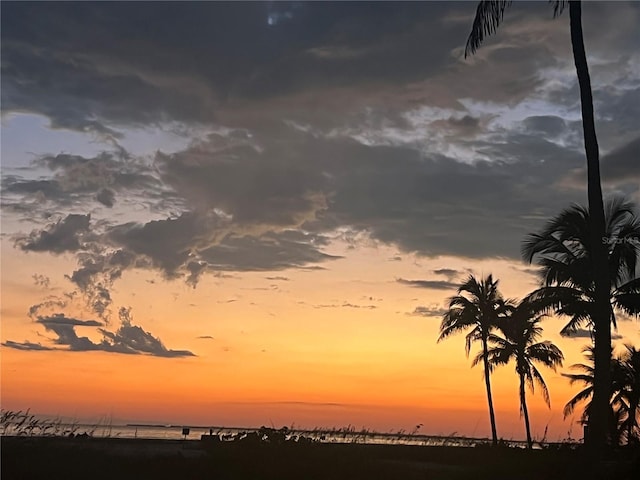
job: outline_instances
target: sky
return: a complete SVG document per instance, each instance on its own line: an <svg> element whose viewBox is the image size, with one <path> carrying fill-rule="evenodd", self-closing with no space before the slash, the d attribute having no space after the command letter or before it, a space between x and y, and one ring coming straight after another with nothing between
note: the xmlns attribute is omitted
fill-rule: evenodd
<svg viewBox="0 0 640 480"><path fill-rule="evenodd" d="M482 373L465 356L463 335L436 343L447 300L469 275L498 277L504 297L521 298L538 286L535 268L520 259L521 240L572 203L586 204L586 179L578 88L571 52L567 11L556 20L547 2L517 3L506 12L504 24L472 57L464 59L464 47L476 8L472 2L298 2L60 3L2 2L1 35L2 89L1 341L2 408L86 419L238 426L365 427L383 431L420 428L423 434L490 435ZM622 194L639 203L640 3L584 3L583 26L592 82L605 195ZM564 350L565 368L543 372L551 393L550 410L538 394L529 397L533 436L554 439L582 436L576 418L562 419L562 407L577 391L560 374L579 361L589 332L562 339L563 318L548 318L543 335ZM499 437L524 438L513 365L492 375ZM640 343L638 322L620 320L614 343Z"/></svg>

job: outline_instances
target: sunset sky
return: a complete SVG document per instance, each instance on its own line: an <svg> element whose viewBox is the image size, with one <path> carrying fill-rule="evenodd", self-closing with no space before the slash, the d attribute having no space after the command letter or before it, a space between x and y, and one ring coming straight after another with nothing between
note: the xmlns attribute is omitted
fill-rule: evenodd
<svg viewBox="0 0 640 480"><path fill-rule="evenodd" d="M2 2L1 47L2 73L1 408L86 419L238 426L354 426L386 431L421 427L421 433L488 436L489 424L481 368L470 369L462 335L435 343L446 301L469 274L497 276L504 297L521 298L539 285L534 268L520 260L521 239L571 203L586 203L586 178L577 81L571 53L568 11L555 20L547 2L514 4L497 34L465 61L464 50L476 3L436 2L412 3L212 3ZM591 73L605 194L620 193L640 202L640 2L584 3L583 26ZM539 395L530 397L533 435L540 438L548 424L548 438L581 437L581 429L562 419L562 407L576 391L558 372L544 371L553 404L549 411ZM523 439L514 368L511 364L493 375L499 437ZM579 362L590 333L561 339L562 318L544 320L544 336L563 349L566 366ZM640 324L622 320L614 342L640 344Z"/></svg>

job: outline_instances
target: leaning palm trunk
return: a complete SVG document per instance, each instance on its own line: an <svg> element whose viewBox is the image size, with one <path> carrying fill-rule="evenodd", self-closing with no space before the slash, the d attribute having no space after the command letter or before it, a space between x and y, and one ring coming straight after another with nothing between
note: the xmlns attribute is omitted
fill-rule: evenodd
<svg viewBox="0 0 640 480"><path fill-rule="evenodd" d="M526 400L525 379L523 374L520 374L520 397L521 409L525 424L527 443L527 448L532 449L532 443L529 418L527 405Z"/></svg>
<svg viewBox="0 0 640 480"><path fill-rule="evenodd" d="M487 394L489 411L491 428L492 434L492 444L495 448L498 442L497 435L496 422L492 397L490 379L490 369L488 359L488 347L486 335L482 337L482 342L484 357L484 375Z"/></svg>
<svg viewBox="0 0 640 480"><path fill-rule="evenodd" d="M610 372L611 350L611 339L610 324L612 312L609 295L610 289L610 280L607 265L607 255L603 241L605 234L604 211L599 168L599 153L596 133L590 80L583 40L581 17L581 1L570 1L570 23L572 47L580 90L584 140L587 160L588 190L588 202L591 225L590 231L595 279L596 312L594 321L594 361L595 365L594 378L594 390L591 415L585 440L594 451L600 451L607 442L607 417L611 379Z"/></svg>

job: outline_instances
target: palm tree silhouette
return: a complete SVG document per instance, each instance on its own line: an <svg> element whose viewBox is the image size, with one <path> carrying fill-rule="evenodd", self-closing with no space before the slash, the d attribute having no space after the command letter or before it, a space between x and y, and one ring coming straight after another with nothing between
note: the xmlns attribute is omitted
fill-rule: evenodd
<svg viewBox="0 0 640 480"><path fill-rule="evenodd" d="M631 315L640 315L640 278L636 278L640 265L640 219L635 215L633 205L617 196L607 202L605 233L597 244L604 247L607 260L607 274L609 288L607 298L607 326L602 326L599 301L597 263L592 237L595 226L591 220L591 212L583 207L575 205L563 211L547 223L540 233L530 235L525 239L522 249L523 256L530 264L536 256L540 266L543 286L529 295L529 299L570 318L569 323L562 329L561 334L569 335L585 325L591 330L594 341L594 359L592 405L588 419L585 441L595 449L601 439L592 432L594 423L599 428L603 408L598 402L599 371L598 366L598 348L603 345L598 334L605 330L610 340L611 324L616 327L615 310ZM605 421L602 438L614 443L615 437L607 437L612 433L609 401L612 384L611 369L609 365L607 373L607 390L604 409ZM610 366L611 360L610 353L607 360Z"/></svg>
<svg viewBox="0 0 640 480"><path fill-rule="evenodd" d="M550 341L537 342L542 332L540 322L544 315L536 314L535 309L530 303L523 301L516 306L511 307L506 317L500 321L499 328L505 337L494 334L490 334L488 339L491 345L487 353L480 352L473 361L474 365L487 358L491 368L500 365L507 365L512 359L515 363L515 371L519 378L519 394L521 415L524 419L528 449L532 449L532 443L529 416L526 400L526 384L533 394L536 382L541 390L545 402L550 407L550 398L548 389L541 374L533 363L538 363L554 370L562 365L563 355L559 348Z"/></svg>
<svg viewBox="0 0 640 480"><path fill-rule="evenodd" d="M479 281L472 275L463 283L459 286L457 294L449 299L448 311L443 315L438 342L453 334L471 330L466 336L465 351L468 357L473 342L480 341L485 358L483 362L484 368L484 377L488 402L492 436L492 445L497 446L497 434L490 380L490 374L491 368L487 359L488 345L488 339L491 332L498 325L500 316L506 312L506 305L502 296L498 290L498 280L494 281L490 273L486 278Z"/></svg>
<svg viewBox="0 0 640 480"><path fill-rule="evenodd" d="M587 402L584 408L579 422L586 425L592 408L590 400L593 394L594 373L593 360L593 346L587 346L582 350L589 363L582 363L571 365L569 368L581 373L562 373L563 376L569 379L570 384L581 383L585 387L567 402L563 410L564 419L572 415L578 405L583 402Z"/></svg>
<svg viewBox="0 0 640 480"><path fill-rule="evenodd" d="M640 350L630 345L625 345L626 350L619 356L612 358L610 366L612 381L612 389L609 396L608 421L609 434L614 444L618 444L624 435L628 444L639 441L640 433L638 429L638 416L640 412ZM594 372L593 361L593 346L583 348L588 363L573 364L570 368L580 373L563 373L562 375L568 378L571 384L580 383L585 387L568 401L564 408L563 413L565 418L571 416L578 405L584 403L584 408L580 420L581 424L587 424L593 409L592 397L593 393Z"/></svg>
<svg viewBox="0 0 640 480"><path fill-rule="evenodd" d="M616 359L617 369L619 374L617 386L613 401L617 404L624 413L625 417L621 425L626 435L627 443L638 442L640 441L639 419L640 415L640 350L633 346L626 343L624 352Z"/></svg>
<svg viewBox="0 0 640 480"><path fill-rule="evenodd" d="M522 253L525 260L530 263L535 259L542 268L540 273L543 286L528 296L528 301L536 303L540 309L554 310L558 314L571 317L566 326L561 330L561 334L568 336L585 326L598 332L599 328L595 320L597 309L596 277L593 267L593 252L590 238L592 227L589 210L575 204L549 221L539 233L527 235L522 246ZM615 329L616 323L615 310L630 315L640 315L640 277L635 277L640 271L640 219L634 212L634 205L617 196L607 201L606 216L606 236L600 241L607 244L608 272L612 280L608 297L609 317Z"/></svg>
<svg viewBox="0 0 640 480"><path fill-rule="evenodd" d="M581 17L581 1L558 1L551 1L554 7L554 16L560 15L568 2L569 7L571 42L580 92L583 133L587 163L587 190L589 211L592 224L590 241L593 255L592 267L595 273L595 307L593 321L597 327L594 338L595 344L595 361L594 412L589 430L588 443L597 451L606 444L606 421L607 397L611 381L609 367L611 356L611 333L609 321L610 304L608 299L610 287L607 265L606 251L601 241L605 231L605 218L599 167L599 150L595 127L592 95L590 79L584 44ZM470 34L465 47L465 58L477 50L485 38L495 32L503 19L505 10L513 1L481 1L478 5Z"/></svg>

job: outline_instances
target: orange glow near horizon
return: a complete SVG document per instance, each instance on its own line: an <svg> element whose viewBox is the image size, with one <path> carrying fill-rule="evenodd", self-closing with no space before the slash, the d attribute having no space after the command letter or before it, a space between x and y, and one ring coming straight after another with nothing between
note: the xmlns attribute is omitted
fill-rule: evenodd
<svg viewBox="0 0 640 480"><path fill-rule="evenodd" d="M492 271L500 279L504 296L519 296L531 288L531 279L507 261L474 262L453 258L427 259L384 262L394 251L380 247L350 254L350 259L333 263L330 271L308 272L286 271L287 281L266 280L264 274L248 273L229 279L204 278L195 290L175 282L145 282L154 278L139 273L128 274L115 286L116 303L132 306L133 322L161 339L168 348L192 350L196 357L168 358L100 352L28 352L2 348L2 408L87 419L108 417L125 421L234 426L293 425L303 428L356 426L382 431L411 430L422 423L421 433L487 436L489 431L484 385L480 368L470 369L470 360L464 356L464 335L436 343L441 318L410 315L417 305L444 305L446 298L455 292L412 288L397 282L396 278L417 279L422 271L448 266L461 269L473 264L476 274ZM51 336L39 325L25 321L25 307L41 299L37 287L20 287L19 279L30 272L20 254L6 259L3 270L2 339L22 340L37 335ZM572 422L562 420L562 406L576 392L558 372L542 371L552 395L552 410L547 409L539 394L528 396L534 435L541 437L548 424L548 439L566 438ZM499 433L503 438L523 438L515 374L511 365L497 370L492 378ZM582 360L579 341L559 338L560 320L546 320L544 336L563 348L567 366ZM136 293L142 288L153 291L154 302ZM360 268L366 271L367 282L355 281ZM635 325L624 324L620 329L632 336ZM97 335L88 331L78 328L78 335ZM78 318L90 319L85 312L77 311ZM117 329L115 317L108 328ZM378 263L368 261L375 253Z"/></svg>

